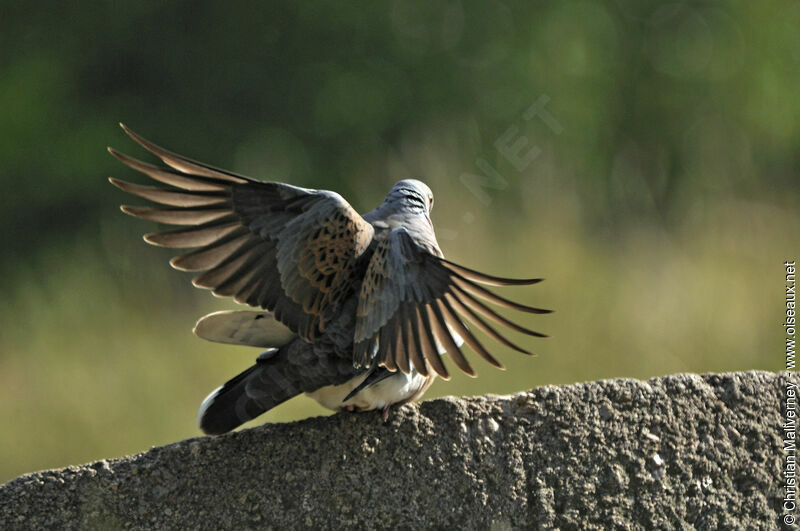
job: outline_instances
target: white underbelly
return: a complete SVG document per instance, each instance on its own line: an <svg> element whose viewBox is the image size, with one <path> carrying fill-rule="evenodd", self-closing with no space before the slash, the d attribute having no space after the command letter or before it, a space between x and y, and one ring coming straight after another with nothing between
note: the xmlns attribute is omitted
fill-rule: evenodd
<svg viewBox="0 0 800 531"><path fill-rule="evenodd" d="M386 406L405 401L417 393L425 383L426 378L415 372L411 375L406 375L399 371L394 375L364 389L344 403L344 398L366 378L366 374L358 375L342 385L327 386L306 394L328 409L338 410L353 406L362 411L366 410L381 409Z"/></svg>

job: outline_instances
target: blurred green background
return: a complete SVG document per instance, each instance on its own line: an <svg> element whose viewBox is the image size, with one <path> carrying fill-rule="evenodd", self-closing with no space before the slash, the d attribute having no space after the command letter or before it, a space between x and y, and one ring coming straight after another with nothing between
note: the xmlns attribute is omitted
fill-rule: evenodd
<svg viewBox="0 0 800 531"><path fill-rule="evenodd" d="M205 313L236 306L191 287L188 276L168 268L169 251L145 246L140 236L156 227L120 214L118 204L138 202L108 185L107 176L145 182L105 153L107 144L152 161L116 127L121 120L147 138L179 153L256 177L339 191L361 212L374 207L397 179L415 176L429 183L437 198L433 216L445 255L464 265L504 276L545 276L547 281L532 288L505 288L504 295L556 310L555 315L523 317L526 324L553 336L543 341L516 337L540 355L531 359L492 345L509 369L502 373L475 359L480 378L436 382L426 398L452 394L510 393L535 386L616 377L646 378L669 373L782 368L783 260L798 257L800 138L800 4L793 2L669 3L640 1L520 2L441 2L82 2L79 9L62 2L4 2L0 26L0 207L2 246L0 320L0 483L24 472L131 453L199 434L193 421L200 401L212 389L247 366L259 351L205 343L190 334L195 320ZM313 401L301 396L265 415L263 421L283 421L324 413Z"/></svg>

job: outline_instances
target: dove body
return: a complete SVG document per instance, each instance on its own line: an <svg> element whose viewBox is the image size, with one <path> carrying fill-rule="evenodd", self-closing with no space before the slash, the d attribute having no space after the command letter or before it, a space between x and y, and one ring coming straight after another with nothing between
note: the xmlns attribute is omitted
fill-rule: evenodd
<svg viewBox="0 0 800 531"><path fill-rule="evenodd" d="M330 409L364 410L381 409L385 417L391 405L418 399L436 377L450 378L442 357L446 354L458 369L474 377L475 373L460 347L465 343L492 365L503 367L472 333L467 322L504 346L530 354L495 330L488 322L531 336L546 337L498 314L489 304L528 313L550 313L503 298L482 286L532 285L542 279L509 279L487 275L443 259L429 214L433 205L433 192L421 181L410 179L397 182L379 207L361 216L338 193L302 188L282 183L264 182L199 163L156 146L122 126L128 135L167 165L154 167L108 148L113 156L161 185L144 186L110 178L111 183L126 192L153 202L160 206L121 206L126 215L181 227L174 230L144 235L145 242L163 247L191 249L169 261L178 270L200 272L191 283L257 309L212 313L196 323L195 334L210 341L266 348L253 365L212 392L199 407L198 424L205 433L218 434L232 430L294 396L305 393Z"/></svg>
<svg viewBox="0 0 800 531"><path fill-rule="evenodd" d="M332 386L327 386L306 394L328 409L336 410L365 411L379 409L387 413L390 406L415 400L421 396L429 385L430 377L425 377L414 371L408 374L397 371L391 376L379 382L360 391L349 399L347 398L368 377L366 373L355 377L344 384Z"/></svg>

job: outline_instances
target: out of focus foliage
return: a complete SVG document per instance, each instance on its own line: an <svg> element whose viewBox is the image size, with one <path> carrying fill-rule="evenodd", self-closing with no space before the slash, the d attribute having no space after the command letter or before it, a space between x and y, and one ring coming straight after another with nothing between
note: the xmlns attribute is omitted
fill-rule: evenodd
<svg viewBox="0 0 800 531"><path fill-rule="evenodd" d="M541 355L532 360L497 349L512 371L503 373L484 366L479 379L437 384L428 395L511 391L537 385L616 376L646 377L667 372L781 368L781 263L798 251L800 179L800 6L796 2L672 3L612 0L605 2L81 2L4 2L0 24L0 239L2 245L0 323L0 482L24 471L133 451L194 434L193 411L206 392L247 365L256 353L201 343L188 332L201 313L232 306L191 288L185 276L168 270L166 253L145 247L138 236L153 227L118 213L117 204L130 200L105 182L109 175L143 182L105 153L106 144L135 155L143 154L116 126L120 120L151 140L191 157L257 177L338 191L362 211L374 207L395 180L413 176L428 181L437 196L434 218L445 253L464 264L506 275L548 277L542 286L510 292L517 298L558 311L527 323L554 336L532 344ZM269 414L268 421L296 418L320 411L302 397Z"/></svg>

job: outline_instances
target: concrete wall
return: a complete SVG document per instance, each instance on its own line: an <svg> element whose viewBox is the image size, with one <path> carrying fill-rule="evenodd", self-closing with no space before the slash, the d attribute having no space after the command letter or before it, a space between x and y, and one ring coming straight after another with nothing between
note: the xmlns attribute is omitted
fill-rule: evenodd
<svg viewBox="0 0 800 531"><path fill-rule="evenodd" d="M402 407L384 424L377 413L342 414L287 424L269 425L224 436L190 439L133 456L22 476L0 487L0 529L55 527L218 528L350 527L391 528L460 527L502 529L529 527L674 527L685 524L699 528L777 527L780 522L783 488L782 413L787 379L800 384L797 374L750 372L718 375L676 375L643 382L623 379L537 389L514 395L440 399Z"/></svg>

